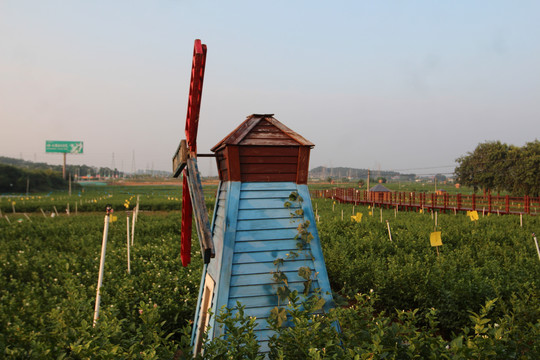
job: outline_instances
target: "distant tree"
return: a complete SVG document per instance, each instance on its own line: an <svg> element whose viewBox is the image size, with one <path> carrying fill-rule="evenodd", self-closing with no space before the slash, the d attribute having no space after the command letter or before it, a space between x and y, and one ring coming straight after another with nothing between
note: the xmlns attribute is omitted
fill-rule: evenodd
<svg viewBox="0 0 540 360"><path fill-rule="evenodd" d="M7 193L24 193L26 190L28 182L30 192L47 191L55 189L67 189L68 185L67 181L63 180L61 172L50 170L31 170L8 165L0 164L0 192ZM78 188L78 184L72 184L72 187Z"/></svg>
<svg viewBox="0 0 540 360"><path fill-rule="evenodd" d="M478 145L473 152L469 152L456 160L459 164L455 169L456 179L463 185L472 186L475 191L481 188L485 191L494 190L506 190L516 194L537 196L540 191L540 175L538 171L540 167L540 142L536 140L521 148L505 144L498 141L485 142Z"/></svg>
<svg viewBox="0 0 540 360"><path fill-rule="evenodd" d="M365 185L365 181L362 179L361 178L358 182L358 185L360 188L364 186Z"/></svg>
<svg viewBox="0 0 540 360"><path fill-rule="evenodd" d="M386 178L381 176L382 177L378 177L377 176L376 181L382 183L386 183L387 181L387 179Z"/></svg>
<svg viewBox="0 0 540 360"><path fill-rule="evenodd" d="M332 181L332 177L328 176L330 177L327 177L327 182L331 183Z"/></svg>
<svg viewBox="0 0 540 360"><path fill-rule="evenodd" d="M513 150L510 155L508 165L511 171L510 173L510 177L513 181L513 192L519 194L535 196L540 196L540 141L536 140L528 143L524 146Z"/></svg>
<svg viewBox="0 0 540 360"><path fill-rule="evenodd" d="M447 180L447 177L444 175L440 174L436 174L435 177L436 181L439 183L443 182Z"/></svg>

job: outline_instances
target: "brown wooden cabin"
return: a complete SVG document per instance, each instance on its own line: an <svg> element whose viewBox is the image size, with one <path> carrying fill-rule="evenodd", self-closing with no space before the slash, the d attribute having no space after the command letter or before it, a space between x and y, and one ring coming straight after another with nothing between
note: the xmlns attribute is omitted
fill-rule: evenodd
<svg viewBox="0 0 540 360"><path fill-rule="evenodd" d="M307 184L310 149L315 145L313 144L275 119L272 114L252 114L246 120L210 150L216 153L216 158L220 180L225 181L258 182L294 182L298 184Z"/></svg>
<svg viewBox="0 0 540 360"><path fill-rule="evenodd" d="M392 192L382 184L377 184L377 185L371 188L370 191L370 196L371 200L379 202L390 202L391 200Z"/></svg>

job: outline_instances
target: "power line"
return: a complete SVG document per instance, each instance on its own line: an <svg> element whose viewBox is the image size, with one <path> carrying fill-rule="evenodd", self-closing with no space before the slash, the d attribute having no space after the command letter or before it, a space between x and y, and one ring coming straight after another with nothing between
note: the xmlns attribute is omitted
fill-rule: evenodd
<svg viewBox="0 0 540 360"><path fill-rule="evenodd" d="M416 168L402 169L393 169L393 171L403 171L420 170L425 170L443 168L456 167L456 165L454 164L452 165L441 166L429 167Z"/></svg>

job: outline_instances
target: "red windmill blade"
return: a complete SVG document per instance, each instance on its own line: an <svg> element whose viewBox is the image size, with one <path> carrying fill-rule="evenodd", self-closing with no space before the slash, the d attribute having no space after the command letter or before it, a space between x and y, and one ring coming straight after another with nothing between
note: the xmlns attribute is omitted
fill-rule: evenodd
<svg viewBox="0 0 540 360"><path fill-rule="evenodd" d="M174 177L178 177L183 170L181 240L181 258L183 266L187 266L191 259L191 242L193 213L195 209L197 229L204 261L206 264L214 254L205 203L197 165L196 141L199 118L207 48L201 41L195 39L191 76L186 122L185 130L186 140L182 140L173 159L173 165Z"/></svg>

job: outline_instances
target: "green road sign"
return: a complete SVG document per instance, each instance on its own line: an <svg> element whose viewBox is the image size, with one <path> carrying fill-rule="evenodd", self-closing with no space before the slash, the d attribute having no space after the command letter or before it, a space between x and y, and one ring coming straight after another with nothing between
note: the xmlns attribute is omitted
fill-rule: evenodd
<svg viewBox="0 0 540 360"><path fill-rule="evenodd" d="M52 141L46 140L46 153L62 153L79 154L83 154L83 141Z"/></svg>

